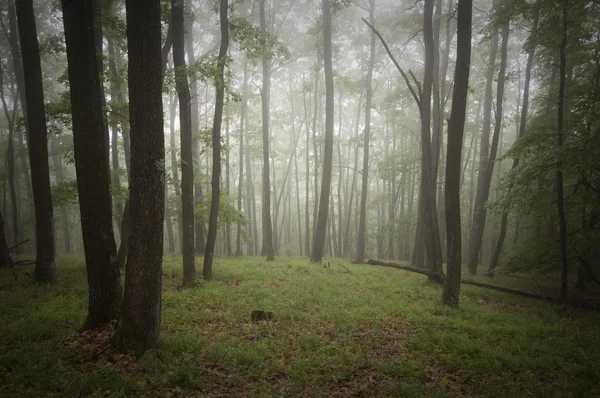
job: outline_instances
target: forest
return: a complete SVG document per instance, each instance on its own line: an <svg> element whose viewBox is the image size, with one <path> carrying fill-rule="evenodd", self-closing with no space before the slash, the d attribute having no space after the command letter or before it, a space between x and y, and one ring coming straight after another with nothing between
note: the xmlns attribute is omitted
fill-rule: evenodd
<svg viewBox="0 0 600 398"><path fill-rule="evenodd" d="M312 396L319 397L600 396L600 15L599 0L0 0L0 179L0 395L8 397L239 397Z"/></svg>

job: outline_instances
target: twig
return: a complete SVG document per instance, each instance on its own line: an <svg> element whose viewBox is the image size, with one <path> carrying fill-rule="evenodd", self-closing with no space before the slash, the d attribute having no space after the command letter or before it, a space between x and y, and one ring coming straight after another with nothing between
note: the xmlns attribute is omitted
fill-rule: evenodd
<svg viewBox="0 0 600 398"><path fill-rule="evenodd" d="M346 269L347 273L350 273L351 275L351 272L344 264L340 263L341 266L345 269Z"/></svg>

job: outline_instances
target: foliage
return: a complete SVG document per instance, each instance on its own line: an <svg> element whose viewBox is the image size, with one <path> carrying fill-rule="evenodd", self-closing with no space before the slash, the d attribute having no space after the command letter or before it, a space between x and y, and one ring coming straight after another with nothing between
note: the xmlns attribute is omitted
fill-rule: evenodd
<svg viewBox="0 0 600 398"><path fill-rule="evenodd" d="M239 224L243 226L247 224L248 219L244 212L238 210L235 204L225 192L221 192L218 219L218 228L228 225ZM205 200L196 204L195 211L195 217L202 220L207 220L209 215L211 205L210 201ZM210 193L206 193L204 197L210 197Z"/></svg>
<svg viewBox="0 0 600 398"><path fill-rule="evenodd" d="M166 256L163 270L163 309L161 350L149 352L137 360L110 347L111 327L95 332L77 332L87 313L87 286L82 257L59 257L57 261L60 284L50 287L35 284L26 274L29 269L0 270L0 336L0 362L4 396L180 396L217 394L229 396L329 396L341 393L345 396L404 396L411 397L498 396L597 396L600 392L600 351L595 342L600 330L598 313L575 311L560 315L550 304L466 286L462 290L460 310L439 307L439 289L417 274L326 259L329 269L308 264L304 259L285 258L270 264L256 258L215 259L216 278L195 289L181 289L181 256ZM250 311L257 309L273 311L274 321L251 324ZM508 285L523 283L519 278L497 275Z"/></svg>

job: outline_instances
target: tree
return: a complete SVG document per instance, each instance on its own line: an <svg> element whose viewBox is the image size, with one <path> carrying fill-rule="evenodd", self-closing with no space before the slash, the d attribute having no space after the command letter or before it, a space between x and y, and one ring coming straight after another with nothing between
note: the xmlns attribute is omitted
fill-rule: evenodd
<svg viewBox="0 0 600 398"><path fill-rule="evenodd" d="M184 274L183 281L185 285L192 283L196 277L194 242L194 178L192 150L192 142L191 97L187 77L187 71L185 61L184 32L184 5L183 0L172 0L172 6L171 13L172 21L171 25L173 34L173 58L175 69L175 82L179 100L180 131L181 147L181 184L183 232L182 241L183 264Z"/></svg>
<svg viewBox="0 0 600 398"><path fill-rule="evenodd" d="M93 328L117 318L120 312L122 292L116 246L113 233L109 167L106 155L108 150L105 138L105 122L103 114L103 95L100 78L102 71L98 69L98 54L95 46L97 29L90 29L98 23L94 0L85 0L77 2L62 0L63 18L67 51L73 131L74 149L80 212L89 290L89 300L88 317L83 328Z"/></svg>
<svg viewBox="0 0 600 398"><path fill-rule="evenodd" d="M9 252L9 249L7 245L6 235L4 225L4 219L0 211L0 268L13 268L13 262Z"/></svg>
<svg viewBox="0 0 600 398"><path fill-rule="evenodd" d="M270 172L269 129L270 109L271 63L271 56L268 52L266 40L267 32L265 10L266 0L260 0L260 19L261 31L264 36L262 63L263 78L261 91L263 140L263 163L262 186L262 212L263 242L261 251L261 255L267 257L267 261L274 261L273 234L271 215L271 191Z"/></svg>
<svg viewBox="0 0 600 398"><path fill-rule="evenodd" d="M131 135L131 161L129 251L127 261L122 315L117 336L118 345L124 349L132 349L139 353L157 346L159 341L161 310L165 166L165 152L163 126L161 51L161 5L159 0L126 0L128 52L129 61L128 70L129 104Z"/></svg>
<svg viewBox="0 0 600 398"><path fill-rule="evenodd" d="M332 50L331 13L329 0L322 0L323 27L324 39L324 69L325 75L326 97L325 111L326 115L325 122L325 139L323 163L323 170L319 203L319 208L313 240L311 255L311 262L321 263L324 250L330 198L333 155L334 104L333 74L332 61Z"/></svg>
<svg viewBox="0 0 600 398"><path fill-rule="evenodd" d="M228 0L220 0L220 13L221 41L218 58L217 73L215 79L216 93L216 97L212 136L213 160L211 186L212 190L211 197L211 203L209 219L209 226L203 268L203 278L209 281L212 277L212 265L218 226L217 224L220 200L221 152L221 128L224 102L225 86L226 85L224 73L229 43L229 25L227 12L228 4Z"/></svg>
<svg viewBox="0 0 600 398"><path fill-rule="evenodd" d="M461 237L460 186L460 177L461 157L466 111L471 52L471 42L472 0L459 0L458 4L457 29L457 51L451 112L448 128L448 138L446 164L445 197L447 240L447 272L444 283L442 298L442 303L446 305L457 306L459 301L461 270Z"/></svg>
<svg viewBox="0 0 600 398"><path fill-rule="evenodd" d="M371 123L372 93L372 79L374 66L375 52L375 34L371 31L370 38L370 53L366 83L366 97L365 120L363 152L362 184L360 206L360 216L358 238L357 246L358 246L355 263L364 263L366 240L366 208L368 188L369 148L369 138ZM375 0L369 0L369 21L371 25L375 24L374 10L375 8Z"/></svg>
<svg viewBox="0 0 600 398"><path fill-rule="evenodd" d="M47 283L55 281L55 250L53 228L53 211L49 172L47 131L39 45L37 37L37 31L32 0L16 0L16 12L22 52L26 102L27 106L27 125L29 154L36 225L36 261L34 273L34 277L37 281Z"/></svg>

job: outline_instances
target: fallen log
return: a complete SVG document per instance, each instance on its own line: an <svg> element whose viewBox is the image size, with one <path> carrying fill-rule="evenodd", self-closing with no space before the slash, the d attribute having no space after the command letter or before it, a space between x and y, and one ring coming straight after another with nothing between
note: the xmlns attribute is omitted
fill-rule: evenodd
<svg viewBox="0 0 600 398"><path fill-rule="evenodd" d="M516 295L528 298L543 300L555 304L563 304L559 299L541 295L521 290L508 288L472 280L465 279L461 279L461 284L471 285L478 287L502 292ZM416 268L411 266L406 266L394 263L369 259L367 263L371 265L375 265L389 267L403 270L417 273L428 276L432 278L442 278L439 274L428 270ZM597 307L592 304L584 302L568 302L568 305L576 308L587 309L597 309Z"/></svg>

